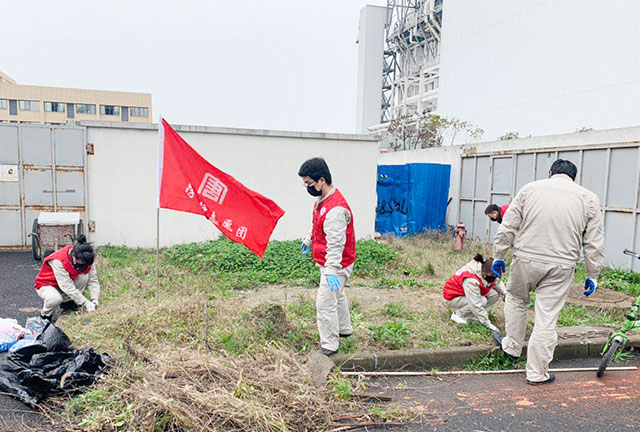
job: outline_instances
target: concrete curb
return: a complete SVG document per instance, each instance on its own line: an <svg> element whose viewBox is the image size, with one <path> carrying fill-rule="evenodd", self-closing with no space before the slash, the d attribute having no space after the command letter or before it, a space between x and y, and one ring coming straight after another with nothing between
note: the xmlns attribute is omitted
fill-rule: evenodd
<svg viewBox="0 0 640 432"><path fill-rule="evenodd" d="M331 357L335 364L343 370L360 370L364 371L428 369L463 368L470 360L480 358L498 348L494 346L479 345L461 347L424 350L396 351L388 351L373 353L361 353L345 355L336 355ZM589 357L598 357L607 341L607 337L597 336L599 337L559 339L555 351L554 360L560 360L578 359ZM640 335L630 335L628 346L640 348Z"/></svg>

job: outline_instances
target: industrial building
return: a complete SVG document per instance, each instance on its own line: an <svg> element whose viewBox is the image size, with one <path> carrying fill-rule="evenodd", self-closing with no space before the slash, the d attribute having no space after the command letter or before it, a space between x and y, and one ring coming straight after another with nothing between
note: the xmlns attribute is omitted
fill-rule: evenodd
<svg viewBox="0 0 640 432"><path fill-rule="evenodd" d="M373 126L387 123L392 119L403 115L432 112L436 110L438 102L441 28L443 4L442 0L387 0L387 7L366 6L361 10L359 29L359 53L357 107L357 132L366 132Z"/></svg>
<svg viewBox="0 0 640 432"><path fill-rule="evenodd" d="M152 94L64 88L24 85L17 84L15 80L0 71L0 122L52 124L65 124L88 120L114 122L151 123L152 113Z"/></svg>
<svg viewBox="0 0 640 432"><path fill-rule="evenodd" d="M533 0L496 0L477 2L458 0L387 0L387 7L367 6L361 11L358 43L359 55L357 106L357 131L364 132L384 129L390 120L406 114L432 112L470 122L484 130L483 140L495 140L512 131L522 137L634 126L640 123L640 40L637 36L637 20L640 15L640 1L620 0L607 5L607 13L602 13L602 2L594 0L568 0L560 2ZM469 144L459 136L456 144Z"/></svg>

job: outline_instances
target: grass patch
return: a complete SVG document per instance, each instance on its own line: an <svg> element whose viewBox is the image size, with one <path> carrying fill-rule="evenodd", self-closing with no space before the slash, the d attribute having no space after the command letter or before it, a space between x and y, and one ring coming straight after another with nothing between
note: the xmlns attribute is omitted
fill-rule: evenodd
<svg viewBox="0 0 640 432"><path fill-rule="evenodd" d="M269 244L262 260L244 247L225 238L216 240L175 246L164 251L163 255L169 262L184 268L204 273L215 279L219 285L231 288L248 288L271 284L279 284L305 286L316 286L318 279L317 268L310 255L301 255L300 250L300 241L274 241ZM384 272L398 257L397 252L390 246L373 241L358 241L356 247L357 258L353 273L355 277L374 277Z"/></svg>
<svg viewBox="0 0 640 432"><path fill-rule="evenodd" d="M609 315L607 312L572 304L566 304L561 311L557 323L558 326L575 326L601 324L615 324L619 322L620 318Z"/></svg>
<svg viewBox="0 0 640 432"><path fill-rule="evenodd" d="M374 326L371 330L371 336L374 341L378 341L384 346L391 349L396 349L406 347L409 341L410 330L404 322L389 321L384 324L379 326Z"/></svg>

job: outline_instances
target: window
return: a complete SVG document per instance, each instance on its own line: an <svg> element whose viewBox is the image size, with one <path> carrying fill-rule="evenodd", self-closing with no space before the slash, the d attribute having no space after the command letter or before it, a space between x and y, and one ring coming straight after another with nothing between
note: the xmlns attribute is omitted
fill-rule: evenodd
<svg viewBox="0 0 640 432"><path fill-rule="evenodd" d="M39 111L40 109L40 105L39 101L26 101L22 100L20 101L19 102L19 109L22 111Z"/></svg>
<svg viewBox="0 0 640 432"><path fill-rule="evenodd" d="M101 115L119 115L120 113L120 107L118 106L105 105L101 105L100 108Z"/></svg>
<svg viewBox="0 0 640 432"><path fill-rule="evenodd" d="M96 105L94 104L77 104L76 107L76 113L81 114L96 114Z"/></svg>
<svg viewBox="0 0 640 432"><path fill-rule="evenodd" d="M133 117L148 117L148 108L144 107L130 107L130 115Z"/></svg>
<svg viewBox="0 0 640 432"><path fill-rule="evenodd" d="M44 108L46 112L58 112L63 113L64 111L64 103L56 102L44 102Z"/></svg>
<svg viewBox="0 0 640 432"><path fill-rule="evenodd" d="M3 99L0 99L0 109L7 109L8 107L8 105L7 100Z"/></svg>

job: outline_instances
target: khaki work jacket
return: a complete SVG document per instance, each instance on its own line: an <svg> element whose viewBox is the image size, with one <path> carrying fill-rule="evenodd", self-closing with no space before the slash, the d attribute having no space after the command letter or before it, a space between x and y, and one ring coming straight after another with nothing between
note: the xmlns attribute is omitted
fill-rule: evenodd
<svg viewBox="0 0 640 432"><path fill-rule="evenodd" d="M494 239L494 259L503 259L509 248L513 246L515 257L556 264L575 266L579 259L583 248L587 277L597 278L604 264L605 258L605 244L603 218L599 200L596 194L577 184L564 174L557 174L548 179L533 182L524 186L513 200Z"/></svg>

